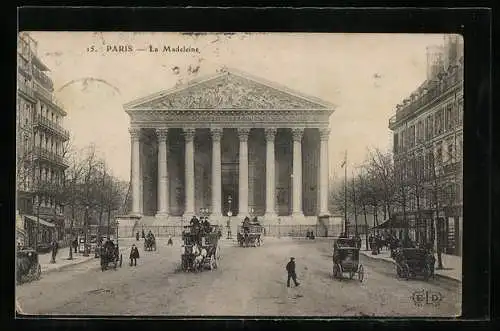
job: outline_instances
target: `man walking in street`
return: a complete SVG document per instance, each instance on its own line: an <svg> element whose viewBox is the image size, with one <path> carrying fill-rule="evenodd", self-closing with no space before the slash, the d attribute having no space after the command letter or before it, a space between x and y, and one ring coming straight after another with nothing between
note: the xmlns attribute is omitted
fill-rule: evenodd
<svg viewBox="0 0 500 331"><path fill-rule="evenodd" d="M290 279L292 279L296 287L300 285L300 283L298 283L296 278L295 263L295 258L293 257L291 257L289 262L287 263L286 268L288 274L287 283L287 287L290 287Z"/></svg>
<svg viewBox="0 0 500 331"><path fill-rule="evenodd" d="M52 252L51 261L50 263L56 263L55 259L57 254L58 248L58 244L56 240L54 239L51 244L51 254Z"/></svg>
<svg viewBox="0 0 500 331"><path fill-rule="evenodd" d="M138 248L133 244L131 249L130 256L130 266L137 266L137 259L140 257L139 254Z"/></svg>

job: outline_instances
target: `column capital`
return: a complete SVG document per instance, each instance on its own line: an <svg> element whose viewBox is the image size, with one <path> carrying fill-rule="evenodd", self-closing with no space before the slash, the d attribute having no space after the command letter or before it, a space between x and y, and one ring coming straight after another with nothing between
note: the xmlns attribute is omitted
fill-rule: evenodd
<svg viewBox="0 0 500 331"><path fill-rule="evenodd" d="M166 141L167 139L168 133L168 129L166 128L157 128L159 129L155 129L155 132L159 141Z"/></svg>
<svg viewBox="0 0 500 331"><path fill-rule="evenodd" d="M210 131L212 138L213 141L220 141L222 137L223 131L223 129L221 128L211 128Z"/></svg>
<svg viewBox="0 0 500 331"><path fill-rule="evenodd" d="M330 128L319 128L320 140L323 141L328 140L329 138L330 132L331 132Z"/></svg>
<svg viewBox="0 0 500 331"><path fill-rule="evenodd" d="M190 142L193 141L195 134L196 130L193 128L184 128L183 131L186 142Z"/></svg>
<svg viewBox="0 0 500 331"><path fill-rule="evenodd" d="M298 141L300 142L302 138L304 132L304 128L294 128L292 129L293 141Z"/></svg>
<svg viewBox="0 0 500 331"><path fill-rule="evenodd" d="M266 141L274 141L275 137L277 133L277 129L275 128L267 128L263 131L265 132Z"/></svg>
<svg viewBox="0 0 500 331"><path fill-rule="evenodd" d="M246 128L241 128L237 130L238 132L238 136L240 141L246 141L248 140L249 132L250 134L250 129Z"/></svg>
<svg viewBox="0 0 500 331"><path fill-rule="evenodd" d="M139 128L129 128L129 132L132 139L137 140L140 138L141 129Z"/></svg>

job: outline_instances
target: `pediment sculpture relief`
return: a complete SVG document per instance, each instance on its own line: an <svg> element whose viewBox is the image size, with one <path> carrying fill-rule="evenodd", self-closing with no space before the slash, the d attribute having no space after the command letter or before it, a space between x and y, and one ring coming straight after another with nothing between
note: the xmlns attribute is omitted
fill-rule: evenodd
<svg viewBox="0 0 500 331"><path fill-rule="evenodd" d="M160 108L183 109L319 109L326 108L321 105L258 83L248 79L233 75L226 75L199 84L171 94L145 104L138 106L141 108Z"/></svg>

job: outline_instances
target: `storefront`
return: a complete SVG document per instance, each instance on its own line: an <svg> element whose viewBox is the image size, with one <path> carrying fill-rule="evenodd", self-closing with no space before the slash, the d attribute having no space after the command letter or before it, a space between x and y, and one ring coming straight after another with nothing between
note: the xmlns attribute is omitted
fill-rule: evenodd
<svg viewBox="0 0 500 331"><path fill-rule="evenodd" d="M38 245L49 245L54 238L55 240L55 225L49 222L44 219L29 215L24 215L24 227L26 234L26 239L25 243L27 247L34 247L36 239L37 229L38 227Z"/></svg>

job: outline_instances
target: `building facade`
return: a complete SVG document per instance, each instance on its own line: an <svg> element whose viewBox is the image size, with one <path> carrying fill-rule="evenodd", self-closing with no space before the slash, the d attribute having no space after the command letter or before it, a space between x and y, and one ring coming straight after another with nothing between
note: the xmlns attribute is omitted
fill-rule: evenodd
<svg viewBox="0 0 500 331"><path fill-rule="evenodd" d="M17 211L22 220L25 234L25 245L34 245L37 231L39 243L46 243L55 237L62 240L64 224L63 208L57 198L57 187L62 187L64 176L64 172L67 167L64 157L64 143L70 139L69 131L61 125L66 112L53 95L53 82L47 74L49 70L37 56L37 43L26 33L20 33L18 39L18 53L16 133L17 153L17 171L16 175Z"/></svg>
<svg viewBox="0 0 500 331"><path fill-rule="evenodd" d="M439 235L445 253L461 255L462 249L462 214L463 114L463 44L460 36L446 35L443 45L430 47L427 50L428 61L427 80L396 108L396 114L389 120L389 127L393 132L394 169L401 169L402 177L407 187L404 191L406 195L404 206L399 205L393 216L397 218L405 218L413 240L438 242L435 238Z"/></svg>
<svg viewBox="0 0 500 331"><path fill-rule="evenodd" d="M131 160L132 214L140 216L143 222L151 221L162 224L187 220L193 215L200 215L200 210L208 211L212 220L217 222L232 214L238 218L258 216L268 222L282 221L299 222L316 220L317 215L328 215L328 158L329 118L333 111L333 105L240 72L224 70L213 76L192 81L186 85L133 101L123 106L131 119Z"/></svg>

